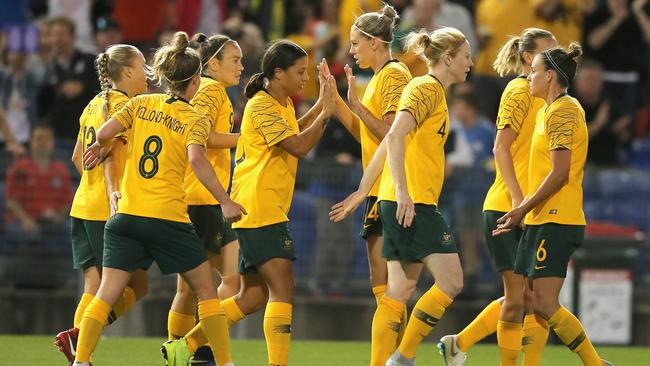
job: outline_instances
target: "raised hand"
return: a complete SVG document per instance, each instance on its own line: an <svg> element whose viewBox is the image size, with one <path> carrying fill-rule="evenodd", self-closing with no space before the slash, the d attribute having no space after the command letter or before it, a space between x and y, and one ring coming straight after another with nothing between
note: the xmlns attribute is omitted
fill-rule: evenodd
<svg viewBox="0 0 650 366"><path fill-rule="evenodd" d="M361 103L357 94L356 79L352 71L352 69L347 63L344 68L348 84L348 100L350 107L355 113L359 113L359 107Z"/></svg>
<svg viewBox="0 0 650 366"><path fill-rule="evenodd" d="M323 99L323 111L324 115L328 116L328 117L335 113L337 107L336 102L336 82L333 76L329 75L324 84L325 84Z"/></svg>
<svg viewBox="0 0 650 366"><path fill-rule="evenodd" d="M330 221L339 222L350 216L358 208L360 204L364 202L366 198L366 195L362 195L357 191L355 191L342 201L332 206L329 215Z"/></svg>

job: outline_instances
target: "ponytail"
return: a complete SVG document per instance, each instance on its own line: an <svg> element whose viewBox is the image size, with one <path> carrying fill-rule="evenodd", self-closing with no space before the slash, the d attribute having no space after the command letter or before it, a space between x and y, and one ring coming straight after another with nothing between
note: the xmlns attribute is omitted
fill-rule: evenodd
<svg viewBox="0 0 650 366"><path fill-rule="evenodd" d="M520 53L519 53L521 37L516 36L512 36L508 42L500 49L496 58L493 64L493 67L498 74L502 77L512 74L519 74L523 73L523 67Z"/></svg>
<svg viewBox="0 0 650 366"><path fill-rule="evenodd" d="M246 98L250 99L258 92L265 89L265 76L262 72L252 75L247 84L244 91Z"/></svg>

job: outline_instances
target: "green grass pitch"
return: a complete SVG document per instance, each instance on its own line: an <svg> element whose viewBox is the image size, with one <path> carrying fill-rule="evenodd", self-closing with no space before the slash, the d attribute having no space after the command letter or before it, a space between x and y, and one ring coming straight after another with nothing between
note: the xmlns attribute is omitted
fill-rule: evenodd
<svg viewBox="0 0 650 366"><path fill-rule="evenodd" d="M297 366L367 366L369 362L370 343L364 342L341 342L293 341L289 364ZM126 338L111 337L100 340L94 358L94 366L151 366L163 364L159 349L163 338ZM53 337L39 336L22 336L0 335L0 365L66 366L65 358L52 346ZM232 340L232 355L237 366L263 366L266 360L266 349L263 340ZM650 365L650 348L622 347L598 347L600 354L610 360L616 366L639 366ZM541 365L564 366L577 366L582 365L578 357L563 346L547 346ZM499 356L496 344L477 345L470 351L466 366L499 365ZM443 365L442 359L438 354L434 344L429 341L421 346L417 358L417 366L426 366Z"/></svg>

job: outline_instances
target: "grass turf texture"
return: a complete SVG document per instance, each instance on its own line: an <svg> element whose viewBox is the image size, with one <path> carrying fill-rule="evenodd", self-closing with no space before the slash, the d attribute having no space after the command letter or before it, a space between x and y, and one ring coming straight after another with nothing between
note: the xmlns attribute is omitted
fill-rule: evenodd
<svg viewBox="0 0 650 366"><path fill-rule="evenodd" d="M290 355L290 364L297 366L329 366L333 365L364 366L369 364L370 344L365 342L343 342L293 341ZM122 366L127 365L158 366L163 364L159 349L164 338L132 338L110 337L101 339L93 359L96 366ZM17 365L62 366L66 365L66 359L52 345L54 337L40 336L22 336L0 335L0 365ZM233 340L231 345L233 357L237 366L257 366L265 364L266 356L265 343L261 340ZM647 365L650 359L650 348L620 347L598 347L599 353L617 366L626 366ZM498 349L495 344L476 345L468 355L466 366L497 365L499 361ZM542 365L581 366L579 358L563 346L548 346L544 354ZM438 354L434 343L428 342L420 347L417 358L418 366L444 365L442 359Z"/></svg>

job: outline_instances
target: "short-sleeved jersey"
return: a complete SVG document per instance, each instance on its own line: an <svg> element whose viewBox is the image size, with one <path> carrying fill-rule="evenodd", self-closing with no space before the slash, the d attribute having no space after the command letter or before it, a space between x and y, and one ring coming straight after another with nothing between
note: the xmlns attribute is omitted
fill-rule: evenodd
<svg viewBox="0 0 650 366"><path fill-rule="evenodd" d="M529 195L534 193L540 186L552 168L550 153L554 150L571 150L570 170L568 180L561 189L528 213L525 220L526 225L538 225L548 223L553 223L569 225L585 225L585 219L583 211L583 199L582 182L588 147L588 133L585 118L584 110L575 98L565 95L558 98L545 109L543 113L539 113L532 139L529 168Z"/></svg>
<svg viewBox="0 0 650 366"><path fill-rule="evenodd" d="M415 119L417 126L407 135L405 143L405 172L408 191L414 203L437 205L444 178L444 167L445 163L444 146L448 136L450 125L444 89L441 83L431 75L425 75L412 79L404 89L399 103L398 112L409 112ZM379 193L379 200L395 201L395 190L387 159L381 178Z"/></svg>
<svg viewBox="0 0 650 366"><path fill-rule="evenodd" d="M396 60L391 60L380 69L371 79L366 89L362 99L362 103L372 114L377 119L382 120L384 116L389 113L396 113L401 95L404 88L408 82L412 77L406 65ZM368 166L381 142L370 130L363 122L360 122L360 137L362 153L362 163L364 169ZM379 189L380 180L378 179L373 186L369 196L377 196Z"/></svg>
<svg viewBox="0 0 650 366"><path fill-rule="evenodd" d="M206 120L211 124L213 132L222 133L228 133L232 132L234 119L233 118L233 109L223 84L209 77L202 77L200 88L192 100L191 104L197 112L205 116ZM184 184L184 188L186 192L186 201L188 205L214 205L219 203L199 180L194 173L190 166L188 166L186 172ZM230 149L213 149L209 148L207 152L208 159L213 167L222 187L227 190L230 182L231 158Z"/></svg>
<svg viewBox="0 0 650 366"><path fill-rule="evenodd" d="M531 142L537 113L545 104L543 99L531 96L528 80L524 77L519 77L509 82L501 97L496 123L496 131L511 128L517 135L510 148L516 178L524 196L528 194L528 167ZM499 168L495 163L496 169L495 181L487 193L484 203L483 210L506 212L510 211L512 207L511 196Z"/></svg>
<svg viewBox="0 0 650 366"><path fill-rule="evenodd" d="M109 218L109 207L103 164L99 164L91 169L83 169L81 179L73 200L70 216L84 220L105 221ZM80 125L77 141L82 147L82 153L96 141L96 132L105 121L114 113L119 110L128 102L129 98L125 93L111 89L108 93L108 113L104 116L104 109L105 97L101 94L96 95L86 107L79 119ZM125 162L116 162L120 165Z"/></svg>
<svg viewBox="0 0 650 366"><path fill-rule="evenodd" d="M164 94L150 94L133 98L119 111L112 116L130 132L127 157L124 174L120 187L122 195L118 212L137 216L155 218L179 222L190 222L187 212L183 183L188 163L187 147L192 144L206 146L211 126L204 116L196 112L189 103L181 98Z"/></svg>
<svg viewBox="0 0 650 366"><path fill-rule="evenodd" d="M249 212L240 221L233 223L233 228L255 228L288 221L288 214L294 190L298 159L277 144L289 137L299 133L299 128L291 98L287 98L286 108L265 91L259 91L248 101L244 110L240 136L235 155L235 166L232 185L232 199L242 205Z"/></svg>

